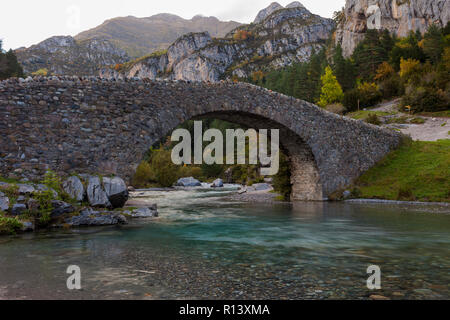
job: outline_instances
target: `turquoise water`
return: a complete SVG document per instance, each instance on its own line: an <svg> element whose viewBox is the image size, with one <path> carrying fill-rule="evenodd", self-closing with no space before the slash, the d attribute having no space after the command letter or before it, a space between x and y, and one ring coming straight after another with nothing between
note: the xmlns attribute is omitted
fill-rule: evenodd
<svg viewBox="0 0 450 320"><path fill-rule="evenodd" d="M139 202L158 203L161 217L153 220L138 220L126 226L59 231L0 238L0 298L129 299L366 299L375 294L394 299L450 299L450 214L428 213L421 209L395 206L334 203L259 204L233 202L224 198L230 193L198 191L147 192L140 195ZM70 265L79 265L82 275L82 290L73 292L66 289L66 268ZM381 267L381 290L369 290L366 285L367 269L371 264Z"/></svg>

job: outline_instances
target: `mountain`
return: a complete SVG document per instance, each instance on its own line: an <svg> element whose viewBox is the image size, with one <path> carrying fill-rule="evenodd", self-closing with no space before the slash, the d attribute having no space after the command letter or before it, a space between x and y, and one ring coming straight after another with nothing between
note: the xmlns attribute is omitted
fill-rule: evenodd
<svg viewBox="0 0 450 320"><path fill-rule="evenodd" d="M48 74L63 75L92 75L97 73L102 66L118 63L123 63L131 59L125 51L117 47L109 41L102 39L93 39L78 41L69 36L55 36L29 48L24 48L16 50L16 54L19 61L22 65L25 73L32 73L42 69L47 69Z"/></svg>
<svg viewBox="0 0 450 320"><path fill-rule="evenodd" d="M238 78L245 78L262 71L281 68L297 62L305 61L309 59L313 51L317 51L324 46L334 27L334 21L313 14L297 1L286 7L274 3L259 13L255 21L259 22L238 27L222 38L214 38L207 32L187 34L177 40L165 51L160 52L126 63L105 68L100 71L100 76L106 78L134 78L167 79L201 81L217 81L221 79Z"/></svg>
<svg viewBox="0 0 450 320"><path fill-rule="evenodd" d="M107 21L97 27L81 33L74 37L77 40L85 40L97 38L107 39L127 52L131 57L136 58L150 53L159 50L165 49L178 38L183 35L192 32L202 32L207 31L214 37L222 37L241 24L233 21L223 22L214 17L205 17L198 15L189 20L184 19L178 16L170 14L159 14L146 18L137 18L132 16L115 18Z"/></svg>
<svg viewBox="0 0 450 320"><path fill-rule="evenodd" d="M75 37L65 36L58 36L50 38L29 48L21 48L16 50L16 54L26 73L32 73L42 69L47 69L49 74L62 75L95 75L104 66L124 63L132 59L160 49L165 49L180 36L190 32L208 31L215 36L221 37L241 24L237 22L223 22L214 17L195 16L190 20L186 20L175 15L167 14L160 14L147 18L128 17L111 19L96 28L81 33Z"/></svg>
<svg viewBox="0 0 450 320"><path fill-rule="evenodd" d="M376 6L372 0L347 0L344 10L340 17L340 22L336 32L336 43L342 46L344 55L347 57L351 55L359 42L363 39L368 28L373 23L374 19L379 17L379 22L383 29L389 30L391 34L395 34L400 37L406 36L409 32L418 30L424 34L431 24L436 24L441 27L445 27L450 20L450 0L378 0ZM378 6L379 10L375 10Z"/></svg>

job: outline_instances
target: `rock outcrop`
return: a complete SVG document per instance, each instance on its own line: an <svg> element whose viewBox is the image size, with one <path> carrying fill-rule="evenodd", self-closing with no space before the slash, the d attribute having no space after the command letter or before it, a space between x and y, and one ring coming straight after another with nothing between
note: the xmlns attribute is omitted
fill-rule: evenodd
<svg viewBox="0 0 450 320"><path fill-rule="evenodd" d="M355 0L347 0L344 10L344 14L336 32L336 43L342 44L343 52L346 57L350 56L358 44L364 37L367 30L371 28L376 28L387 29L390 33L395 34L400 37L406 36L409 32L418 30L424 33L430 25L436 24L442 27L446 25L450 19L450 0Z"/></svg>
<svg viewBox="0 0 450 320"><path fill-rule="evenodd" d="M157 53L120 66L111 66L100 71L100 77L110 79L141 78L216 82L222 79L236 78L247 78L255 72L281 68L296 62L300 62L308 60L314 50L319 50L329 37L334 26L334 21L314 15L298 2L294 2L285 8L275 3L259 13L255 23L238 27L232 31L224 38L213 38L206 32L189 34L180 38L164 52Z"/></svg>
<svg viewBox="0 0 450 320"><path fill-rule="evenodd" d="M100 70L101 66L122 63L131 60L126 52L115 45L110 41L103 39L93 39L78 41L70 36L57 36L48 39L40 43L29 48L15 50L19 61L22 65L25 73L32 73L46 68L48 74L61 75L79 75L79 76L96 74Z"/></svg>

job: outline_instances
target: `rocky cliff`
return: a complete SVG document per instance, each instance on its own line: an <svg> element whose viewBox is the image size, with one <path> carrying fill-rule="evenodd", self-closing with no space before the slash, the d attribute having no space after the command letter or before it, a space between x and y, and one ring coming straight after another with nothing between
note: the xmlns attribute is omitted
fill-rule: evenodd
<svg viewBox="0 0 450 320"><path fill-rule="evenodd" d="M366 31L372 28L389 30L392 34L396 34L400 37L406 36L409 32L418 30L424 33L431 24L437 24L444 27L450 20L450 0L347 0L341 21L336 32L336 42L342 45L343 51L345 56L350 56L357 45L364 37Z"/></svg>
<svg viewBox="0 0 450 320"><path fill-rule="evenodd" d="M16 50L16 54L26 73L32 73L40 69L47 69L49 74L62 75L92 75L97 73L102 66L111 64L124 63L130 59L124 50L120 49L108 40L100 39L93 39L81 41L76 41L73 37L67 36L57 36L48 39L27 49L22 49Z"/></svg>
<svg viewBox="0 0 450 320"><path fill-rule="evenodd" d="M100 70L100 76L106 78L140 78L200 81L216 81L233 77L244 78L251 76L254 72L280 68L284 67L293 63L308 60L314 50L319 50L325 43L334 27L333 20L314 15L298 2L294 2L285 8L278 4L274 3L259 13L255 21L259 22L238 27L232 31L224 38L212 38L208 32L194 33L183 36L168 48L167 52L152 55L121 66L114 66Z"/></svg>

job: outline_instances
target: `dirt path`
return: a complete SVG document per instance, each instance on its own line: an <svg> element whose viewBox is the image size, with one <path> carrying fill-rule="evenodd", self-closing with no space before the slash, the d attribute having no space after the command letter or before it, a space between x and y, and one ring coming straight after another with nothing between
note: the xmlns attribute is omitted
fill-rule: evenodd
<svg viewBox="0 0 450 320"><path fill-rule="evenodd" d="M412 124L408 123L402 124L390 124L385 126L400 130L403 133L410 136L413 140L420 141L435 141L443 139L450 139L450 118L435 118L420 116L412 116L406 113L399 113L396 116L401 117L422 118L426 122L423 124ZM394 100L387 102L381 104L375 108L369 110L371 111L390 112L398 112L397 106L401 100Z"/></svg>

